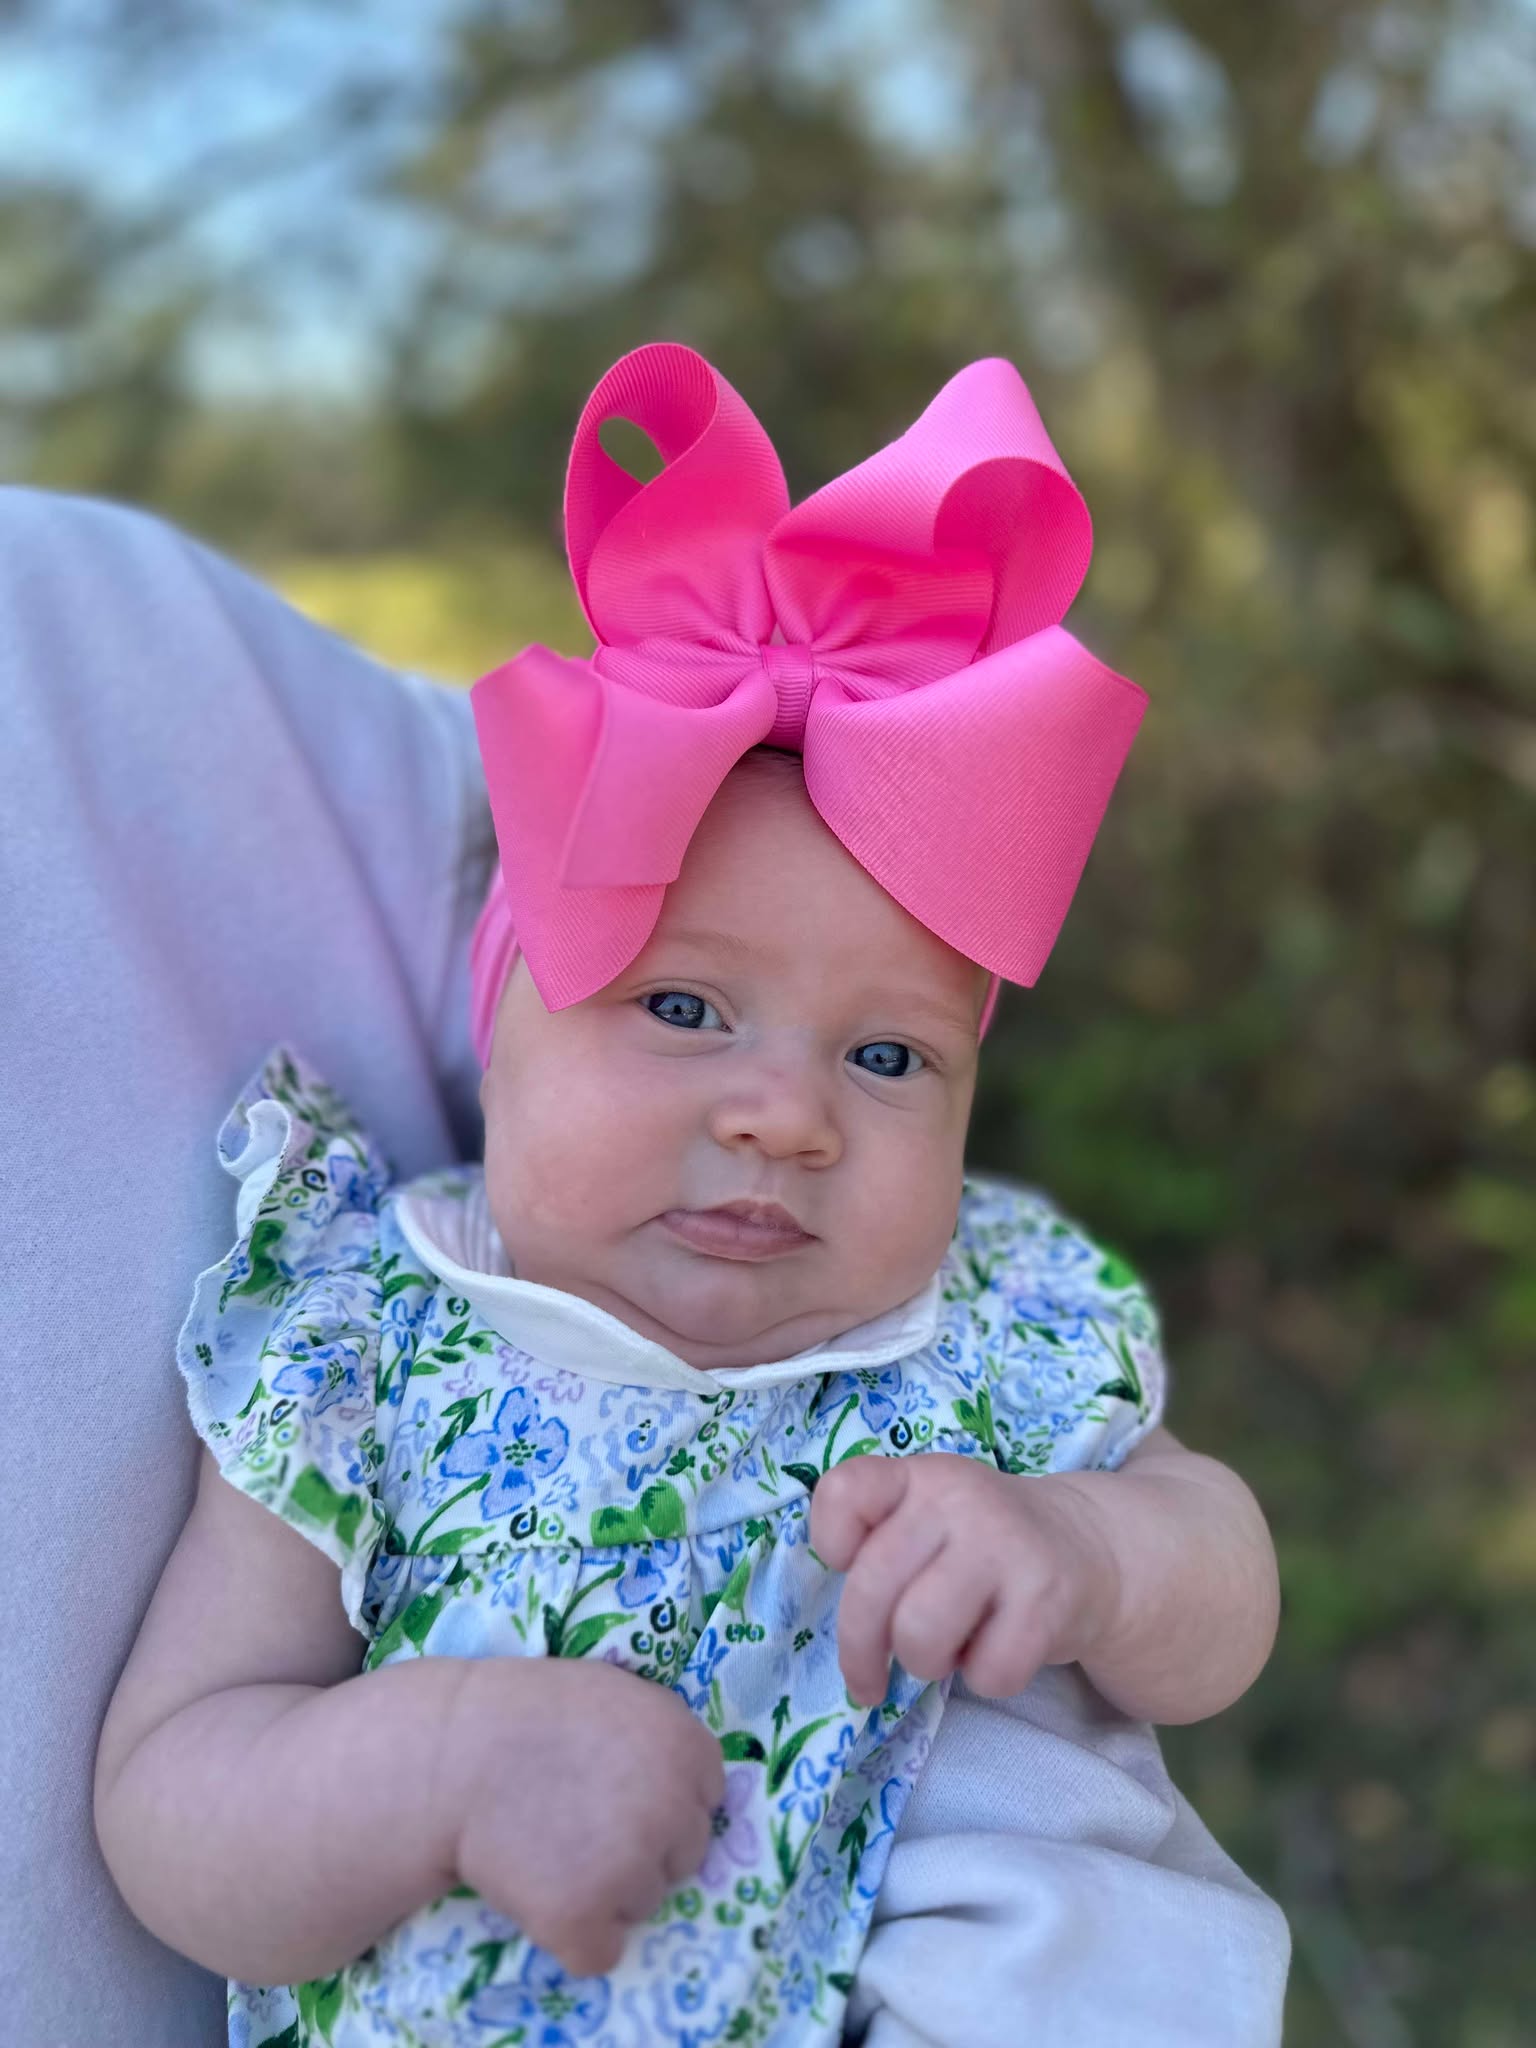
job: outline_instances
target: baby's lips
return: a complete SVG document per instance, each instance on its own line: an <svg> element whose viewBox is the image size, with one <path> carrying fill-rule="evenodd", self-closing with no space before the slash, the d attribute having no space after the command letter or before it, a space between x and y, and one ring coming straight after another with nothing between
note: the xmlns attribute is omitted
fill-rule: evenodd
<svg viewBox="0 0 1536 2048"><path fill-rule="evenodd" d="M712 1256L751 1261L784 1257L817 1241L802 1229L791 1213L777 1204L734 1202L707 1209L671 1209L658 1219L672 1234L691 1249Z"/></svg>

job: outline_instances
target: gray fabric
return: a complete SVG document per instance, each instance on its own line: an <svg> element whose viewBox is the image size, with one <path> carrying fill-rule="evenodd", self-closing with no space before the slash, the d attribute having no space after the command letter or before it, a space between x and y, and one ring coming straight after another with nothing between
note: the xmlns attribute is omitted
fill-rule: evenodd
<svg viewBox="0 0 1536 2048"><path fill-rule="evenodd" d="M466 698L379 670L229 566L156 522L118 508L0 489L0 1306L8 1334L0 1532L10 1564L7 1648L0 1675L0 2009L9 2048L212 2048L224 2039L222 1986L142 1932L119 1903L94 1848L89 1806L90 1763L107 1698L189 1501L195 1450L171 1353L194 1273L228 1248L229 1185L212 1157L216 1120L273 1042L288 1041L317 1064L410 1175L474 1147L476 1074L467 1037L467 937L491 851ZM1053 1673L1004 1709L957 1697L899 1835L855 2002L871 2048L1030 2042L1041 2048L1265 2048L1277 2038L1285 1928L1172 1793L1151 1735L1116 1718L1072 1674Z"/></svg>
<svg viewBox="0 0 1536 2048"><path fill-rule="evenodd" d="M120 1904L93 1849L89 1769L102 1710L188 1504L195 1449L171 1348L195 1272L228 1248L229 1186L212 1153L217 1118L274 1040L293 1042L343 1091L409 1174L457 1151L443 1087L467 1136L475 1076L464 1023L467 925L488 845L466 700L389 675L305 622L240 573L153 521L109 506L0 490L0 1307L7 1336L0 1539L10 1563L0 1719L0 2031L11 2048L204 2048L223 2039L222 1987L140 1931Z"/></svg>
<svg viewBox="0 0 1536 2048"><path fill-rule="evenodd" d="M1109 1709L1076 1668L1047 1670L1014 1702L981 1702L957 1684L895 1843L850 2008L850 2031L867 2048L1235 2048L1277 2048L1290 1943L1283 1914L1231 1862L1171 1784L1152 1732Z"/></svg>

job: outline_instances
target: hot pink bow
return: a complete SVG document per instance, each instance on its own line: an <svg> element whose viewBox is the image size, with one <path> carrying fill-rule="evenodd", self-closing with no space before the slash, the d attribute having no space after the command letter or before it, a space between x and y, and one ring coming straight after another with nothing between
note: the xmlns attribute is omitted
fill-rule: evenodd
<svg viewBox="0 0 1536 2048"><path fill-rule="evenodd" d="M598 647L589 661L564 658L536 645L478 682L472 696L503 870L478 937L476 973L492 1012L517 944L549 1009L566 1007L609 983L644 948L700 818L733 763L758 742L801 751L810 800L849 853L907 910L956 949L1004 978L1030 985L1048 956L1145 706L1145 692L1093 658L1059 623L1087 571L1091 522L1015 369L998 358L976 362L951 379L907 433L794 508L767 434L734 389L700 355L678 344L652 344L624 357L598 384L577 426L565 496L567 554ZM642 485L603 451L598 429L624 416L651 436L665 466ZM490 1018L477 986L476 1035L488 1046Z"/></svg>

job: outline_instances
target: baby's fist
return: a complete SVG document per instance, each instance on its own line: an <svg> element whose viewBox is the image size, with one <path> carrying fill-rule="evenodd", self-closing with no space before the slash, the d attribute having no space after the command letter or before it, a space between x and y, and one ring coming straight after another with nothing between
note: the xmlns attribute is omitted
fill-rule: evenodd
<svg viewBox="0 0 1536 2048"><path fill-rule="evenodd" d="M1049 1478L1007 1475L989 1462L934 1451L905 1458L854 1456L823 1475L812 1498L811 1544L830 1569L847 1572L839 1614L840 1663L853 1699L875 1705L886 1696L892 1654L916 1678L937 1681L958 1670L976 1693L996 1698L1021 1691L1045 1663L1073 1661L1095 1638L1112 1596L1105 1555Z"/></svg>
<svg viewBox="0 0 1536 2048"><path fill-rule="evenodd" d="M724 1783L720 1744L677 1695L657 1684L598 1660L522 1659L485 1659L472 1673L475 1692L464 1713L479 1724L464 1744L468 1770L459 1773L463 1811L456 1848L456 1873L576 1976L603 1973L616 1965L629 1934L697 1871L706 1855Z"/></svg>

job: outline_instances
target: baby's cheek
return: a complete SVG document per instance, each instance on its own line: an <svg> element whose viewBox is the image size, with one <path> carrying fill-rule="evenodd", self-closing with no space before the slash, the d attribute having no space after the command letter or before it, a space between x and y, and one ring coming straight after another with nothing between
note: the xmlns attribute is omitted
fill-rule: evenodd
<svg viewBox="0 0 1536 2048"><path fill-rule="evenodd" d="M935 1144L916 1147L899 1161L888 1161L885 1171L867 1184L864 1226L857 1234L872 1267L878 1262L880 1275L870 1274L873 1285L883 1278L893 1302L925 1285L942 1263L954 1233L962 1189L963 1171L953 1149ZM888 1190L903 1189L902 1201L893 1204Z"/></svg>
<svg viewBox="0 0 1536 2048"><path fill-rule="evenodd" d="M587 1231L598 1231L621 1201L628 1177L621 1131L590 1096L574 1089L525 1103L525 1113L494 1149L488 1132L486 1158L487 1195L507 1247L517 1257L513 1236L561 1240L567 1248Z"/></svg>

